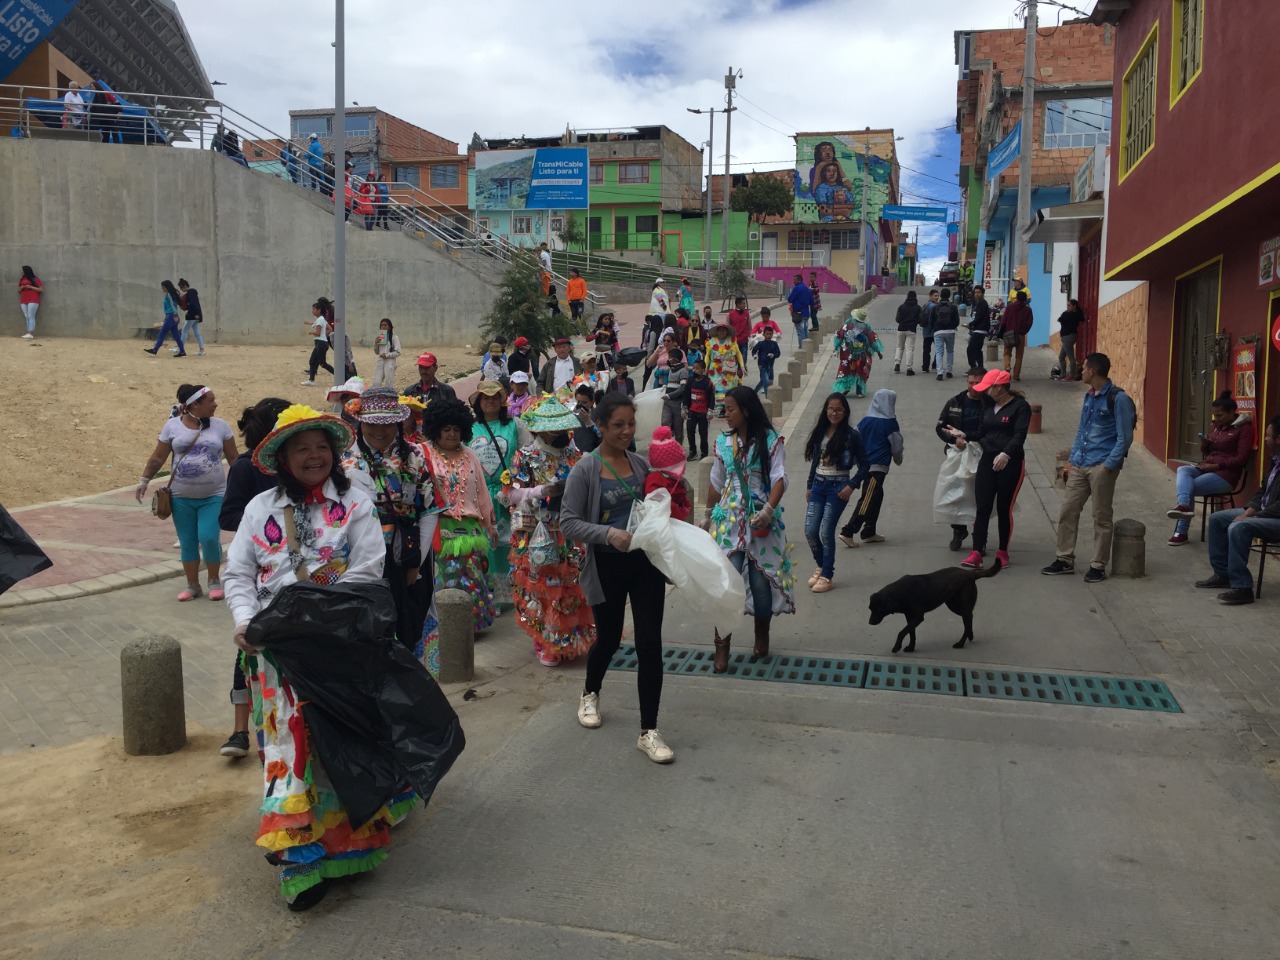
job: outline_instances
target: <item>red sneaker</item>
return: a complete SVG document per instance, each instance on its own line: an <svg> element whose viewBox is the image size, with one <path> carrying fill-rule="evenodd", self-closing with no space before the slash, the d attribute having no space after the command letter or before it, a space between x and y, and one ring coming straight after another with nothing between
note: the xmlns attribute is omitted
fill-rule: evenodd
<svg viewBox="0 0 1280 960"><path fill-rule="evenodd" d="M962 567L974 569L979 569L983 567L984 563L984 554L977 550L973 550L961 563Z"/></svg>

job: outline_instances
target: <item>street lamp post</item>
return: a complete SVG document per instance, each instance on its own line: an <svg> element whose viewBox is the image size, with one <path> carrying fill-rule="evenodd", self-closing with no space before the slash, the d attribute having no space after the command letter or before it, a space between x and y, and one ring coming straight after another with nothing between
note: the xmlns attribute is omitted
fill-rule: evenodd
<svg viewBox="0 0 1280 960"><path fill-rule="evenodd" d="M689 113L697 114L710 113L710 118L708 147L708 160L706 190L706 213L704 251L705 282L704 291L704 301L709 301L711 296L710 251L712 211L712 194L711 189L714 166L714 116L717 109L713 107L708 110L686 108Z"/></svg>
<svg viewBox="0 0 1280 960"><path fill-rule="evenodd" d="M335 312L334 351L334 385L338 386L345 382L346 375L345 274L345 210L346 180L345 157L345 131L344 0L335 0L336 36L334 45L335 51L334 175L334 221L335 225L334 248L334 308Z"/></svg>
<svg viewBox="0 0 1280 960"><path fill-rule="evenodd" d="M726 121L726 139L724 173L724 188L722 222L722 234L720 266L723 271L727 261L730 203L732 186L730 176L731 138L731 124L732 114L737 108L733 106L732 101L736 86L736 79L742 76L742 70L735 71L730 65L724 79L726 94L726 106L724 110Z"/></svg>

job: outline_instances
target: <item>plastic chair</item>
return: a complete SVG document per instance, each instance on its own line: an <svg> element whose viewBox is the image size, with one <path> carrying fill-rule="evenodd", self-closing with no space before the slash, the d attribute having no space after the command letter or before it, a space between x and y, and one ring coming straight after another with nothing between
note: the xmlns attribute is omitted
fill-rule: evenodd
<svg viewBox="0 0 1280 960"><path fill-rule="evenodd" d="M1205 542L1206 536L1207 519L1211 513L1224 509L1228 509L1234 504L1234 498L1243 493L1255 459L1256 451L1251 451L1242 468L1235 488L1228 493L1211 494L1193 497L1193 510L1197 500L1202 503L1201 543Z"/></svg>

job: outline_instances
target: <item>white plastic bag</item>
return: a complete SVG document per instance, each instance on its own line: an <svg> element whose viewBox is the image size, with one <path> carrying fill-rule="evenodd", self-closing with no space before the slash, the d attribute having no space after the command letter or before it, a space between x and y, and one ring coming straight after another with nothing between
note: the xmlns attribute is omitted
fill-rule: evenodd
<svg viewBox="0 0 1280 960"><path fill-rule="evenodd" d="M976 515L975 478L982 451L977 443L969 442L963 450L958 450L952 445L947 445L945 458L940 470L935 488L934 501L935 522L968 526L974 522Z"/></svg>
<svg viewBox="0 0 1280 960"><path fill-rule="evenodd" d="M711 535L699 528L670 518L670 493L659 488L649 494L643 503L633 504L633 513L641 510L641 516L632 535L631 550L643 550L650 562L673 583L674 589L667 595L666 617L675 622L682 619L718 628L722 635L731 632L742 618L743 590L742 576L728 561Z"/></svg>
<svg viewBox="0 0 1280 960"><path fill-rule="evenodd" d="M661 425L661 421L663 402L663 390L657 389L643 391L635 397L636 419L635 437L638 449L642 452L647 450L654 429Z"/></svg>

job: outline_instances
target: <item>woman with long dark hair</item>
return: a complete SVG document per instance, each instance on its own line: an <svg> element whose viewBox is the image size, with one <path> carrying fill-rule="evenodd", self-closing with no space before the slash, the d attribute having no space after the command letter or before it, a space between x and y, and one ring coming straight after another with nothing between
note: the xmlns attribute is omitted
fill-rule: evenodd
<svg viewBox="0 0 1280 960"><path fill-rule="evenodd" d="M322 368L333 375L334 369L325 359L330 346L330 337L334 321L333 304L324 297L320 297L311 307L312 319L307 321L313 338L313 349L308 361L307 380L302 381L300 385L307 386L314 385L317 370Z"/></svg>
<svg viewBox="0 0 1280 960"><path fill-rule="evenodd" d="M181 295L170 280L163 280L160 285L164 295L162 303L164 318L160 331L152 348L144 348L144 352L148 352L154 356L158 354L167 336L172 335L178 349L175 356L180 358L186 356L184 343L177 320L180 307Z"/></svg>
<svg viewBox="0 0 1280 960"><path fill-rule="evenodd" d="M786 541L780 503L787 487L784 441L771 424L758 396L751 388L739 386L730 390L724 399L728 430L716 439L702 527L712 533L724 554L744 578L744 613L754 617L755 637L750 663L768 656L772 616L794 613L792 547ZM716 629L714 672L727 672L731 634L721 637Z"/></svg>
<svg viewBox="0 0 1280 960"><path fill-rule="evenodd" d="M996 557L1003 568L1010 564L1008 549L1014 526L1012 512L1025 475L1024 445L1031 417L1031 408L1024 396L1010 387L1011 374L1004 370L992 370L973 388L977 392L987 394L992 403L984 409L978 435L968 439L980 443L982 453L975 479L976 516L972 536L972 551L961 565L974 569L982 567L985 558L990 518L993 507L997 512L999 543Z"/></svg>
<svg viewBox="0 0 1280 960"><path fill-rule="evenodd" d="M469 445L480 462L494 510L496 541L489 551L489 572L493 594L497 603L508 602L511 594L510 557L511 512L508 506L502 499L502 475L509 467L517 450L533 443L532 434L522 422L510 415L507 403L506 391L498 381L487 380L480 383L469 400L476 425Z"/></svg>
<svg viewBox="0 0 1280 960"><path fill-rule="evenodd" d="M832 589L839 518L856 488L856 478L852 476L855 466L859 476L867 472L868 462L860 434L850 421L850 407L844 392L834 392L829 395L805 445L804 458L810 465L806 489L805 534L817 567L808 582L812 593L823 593Z"/></svg>
<svg viewBox="0 0 1280 960"><path fill-rule="evenodd" d="M628 529L633 504L642 500L649 463L629 450L636 428L634 399L619 392L610 392L593 407L592 414L600 434L600 446L574 466L566 482L561 510L561 529L565 537L585 546L579 580L595 619L597 639L588 656L587 673L578 711L579 722L588 729L601 727L599 696L609 664L620 645L628 599L634 624L641 729L637 747L656 763L670 763L675 757L656 727L663 681L662 632L666 580L641 550L631 550L631 534Z"/></svg>
<svg viewBox="0 0 1280 960"><path fill-rule="evenodd" d="M188 342L194 337L199 348L197 356L202 357L206 355L205 346L200 328L202 321L202 310L198 292L195 288L191 287L187 280L181 278L178 283L180 294L179 305L185 312L185 322L183 328L183 339Z"/></svg>
<svg viewBox="0 0 1280 960"><path fill-rule="evenodd" d="M43 291L43 284L28 264L21 267L23 274L18 283L20 308L25 320L25 331L21 339L34 339L36 317Z"/></svg>

